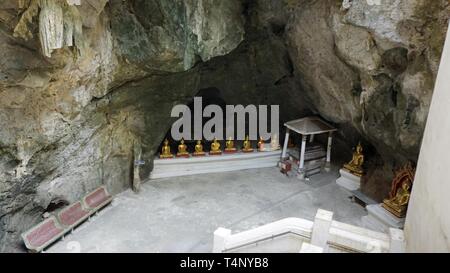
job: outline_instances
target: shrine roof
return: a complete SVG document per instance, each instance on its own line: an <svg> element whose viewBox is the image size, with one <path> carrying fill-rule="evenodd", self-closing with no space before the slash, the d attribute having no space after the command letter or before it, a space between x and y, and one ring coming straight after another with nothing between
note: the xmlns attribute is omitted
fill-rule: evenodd
<svg viewBox="0 0 450 273"><path fill-rule="evenodd" d="M318 117L306 117L304 118L287 122L284 125L291 130L303 135L313 135L337 131L337 129L332 126Z"/></svg>

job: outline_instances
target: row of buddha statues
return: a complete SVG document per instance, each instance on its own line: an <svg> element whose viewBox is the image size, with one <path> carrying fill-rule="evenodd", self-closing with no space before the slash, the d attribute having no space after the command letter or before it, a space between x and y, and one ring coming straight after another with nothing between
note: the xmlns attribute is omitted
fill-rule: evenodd
<svg viewBox="0 0 450 273"><path fill-rule="evenodd" d="M190 153L188 152L188 148L185 142L182 138L178 146L178 150L175 156L172 154L170 145L168 139L165 139L163 146L161 150L160 158L163 159L178 157L190 157ZM225 148L222 152L221 143L215 138L210 145L210 150L208 153L210 155L221 155L222 153L229 154L237 153L239 151L235 146L233 138L228 138L225 143ZM272 151L279 150L280 147L277 136L273 136L269 146L264 141L261 137L257 144L257 151L263 152L266 151ZM201 156L206 156L203 145L201 140L197 140L192 156L198 157ZM251 140L249 140L249 136L246 136L242 146L241 152L246 153L250 153L256 151L253 148Z"/></svg>
<svg viewBox="0 0 450 273"><path fill-rule="evenodd" d="M411 193L412 185L414 180L415 170L409 161L405 166L399 169L395 174L392 184L391 193L390 191L389 197L383 200L382 207L394 215L399 218L404 218L406 215L408 205ZM356 147L352 157L352 160L343 166L345 170L356 176L361 177L364 175L364 168L363 170L364 159L363 148L360 142Z"/></svg>

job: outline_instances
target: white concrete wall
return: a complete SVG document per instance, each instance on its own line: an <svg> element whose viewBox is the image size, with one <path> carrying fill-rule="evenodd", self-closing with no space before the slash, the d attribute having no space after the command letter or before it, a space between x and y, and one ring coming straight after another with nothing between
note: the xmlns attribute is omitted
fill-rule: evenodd
<svg viewBox="0 0 450 273"><path fill-rule="evenodd" d="M318 209L314 222L299 218L288 218L249 230L231 235L231 230L223 228L218 228L214 233L214 239L213 252L218 253L222 252L227 253L297 253L301 252L304 243L310 244L321 249L322 252L339 253L357 252L366 253L383 253L390 252L395 253L404 252L404 238L402 230L391 229L389 234L381 233L331 220L334 213ZM305 252L310 250L303 249Z"/></svg>
<svg viewBox="0 0 450 273"><path fill-rule="evenodd" d="M409 252L450 252L450 29L449 29L431 106L427 124L425 131L414 184L405 227L406 249Z"/></svg>

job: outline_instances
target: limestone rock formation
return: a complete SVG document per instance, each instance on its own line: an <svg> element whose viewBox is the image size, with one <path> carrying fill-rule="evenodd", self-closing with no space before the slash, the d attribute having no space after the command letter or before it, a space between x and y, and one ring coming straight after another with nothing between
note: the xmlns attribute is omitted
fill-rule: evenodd
<svg viewBox="0 0 450 273"><path fill-rule="evenodd" d="M282 121L313 113L318 114L339 126L341 141L350 146L362 138L371 151L364 191L380 199L389 188L389 171L403 160L417 158L450 11L450 6L447 0L414 0L408 1L380 0L256 0L38 0L5 0L0 3L0 251L23 251L19 234L42 219L44 213L56 211L101 184L106 184L113 194L130 187L135 176L145 179L152 168L152 158L171 124L169 116L172 105L189 102L199 91L217 89L228 104L280 104ZM137 174L133 165L137 150L146 163Z"/></svg>
<svg viewBox="0 0 450 273"><path fill-rule="evenodd" d="M86 192L106 183L114 194L130 187L130 173L133 169L133 150L143 148L143 157L148 163L142 171L143 176L151 170L151 160L156 148L170 125L166 120L172 106L195 94L199 76L195 69L185 73L199 62L229 53L243 41L244 29L240 2L226 2L216 5L209 1L162 1L82 0L79 6L73 1L21 1L9 0L0 2L0 50L1 54L0 87L0 251L21 250L20 233L42 219L44 211L52 211L79 198ZM81 18L82 30L72 23Z"/></svg>
<svg viewBox="0 0 450 273"><path fill-rule="evenodd" d="M361 137L374 146L378 155L382 157L386 166L381 168L389 169L405 160L416 161L431 99L434 81L437 71L450 9L449 1L397 1L393 0L379 1L325 1L301 1L291 5L290 17L287 23L287 38L297 77L311 101L317 113L345 128L348 123L352 130L356 129ZM368 176L365 185L367 191L380 200L387 192L388 177L378 175ZM357 135L353 134L353 144L355 144ZM381 190L374 190L384 183ZM343 130L342 134L351 135Z"/></svg>

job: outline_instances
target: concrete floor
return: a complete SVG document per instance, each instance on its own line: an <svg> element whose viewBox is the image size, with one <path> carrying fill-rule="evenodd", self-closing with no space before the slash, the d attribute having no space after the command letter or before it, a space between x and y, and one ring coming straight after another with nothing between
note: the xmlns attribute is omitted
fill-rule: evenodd
<svg viewBox="0 0 450 273"><path fill-rule="evenodd" d="M366 215L365 210L360 206L350 201L348 194L334 183L339 173L336 169L329 173L314 176L306 183L282 175L277 168L268 168L234 172L163 179L150 181L144 184L140 194L135 194L130 190L116 196L112 204L103 210L89 222L84 223L63 241L59 241L47 250L47 252L208 252L212 251L213 231L219 227L229 228L234 233L246 230L288 217L298 217L313 220L318 208L334 211L334 220L360 226L361 216Z"/></svg>

